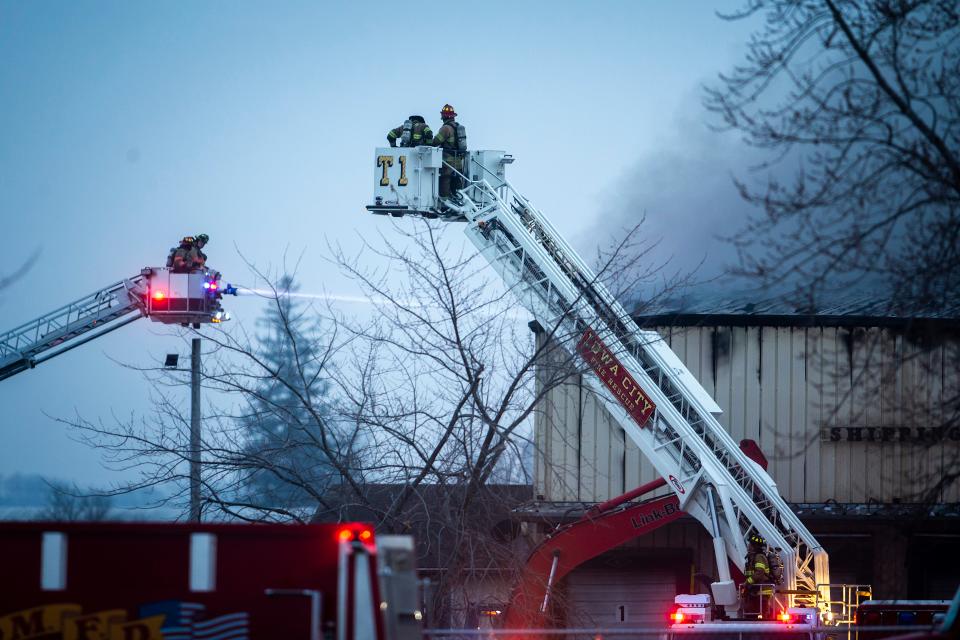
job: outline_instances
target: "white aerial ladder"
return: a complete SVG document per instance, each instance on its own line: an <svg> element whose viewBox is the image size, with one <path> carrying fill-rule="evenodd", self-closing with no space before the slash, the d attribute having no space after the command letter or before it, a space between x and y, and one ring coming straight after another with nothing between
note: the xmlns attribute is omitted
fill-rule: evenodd
<svg viewBox="0 0 960 640"><path fill-rule="evenodd" d="M656 331L642 330L590 269L543 215L505 179L505 166L514 160L502 151L466 151L460 188L454 200L441 201L438 195L438 171L443 164L440 149L429 147L408 148L377 148L375 158L374 203L366 208L373 213L396 216L412 215L466 222L465 233L539 324L591 368L596 375L583 376L608 410L678 496L680 508L698 520L713 536L719 580L712 585L714 603L731 606L739 600L726 560L744 570L748 537L758 532L771 547L781 549L785 577L778 591L790 607L819 607L825 615L829 596L828 554L780 496L772 477L744 453L715 417L720 409Z"/></svg>
<svg viewBox="0 0 960 640"><path fill-rule="evenodd" d="M236 289L229 285L222 287L219 273L208 268L188 273L177 273L162 267L146 267L137 275L112 284L0 335L0 380L10 377L143 317L162 323L183 325L220 322L230 318L221 308L219 300L224 293L235 293Z"/></svg>

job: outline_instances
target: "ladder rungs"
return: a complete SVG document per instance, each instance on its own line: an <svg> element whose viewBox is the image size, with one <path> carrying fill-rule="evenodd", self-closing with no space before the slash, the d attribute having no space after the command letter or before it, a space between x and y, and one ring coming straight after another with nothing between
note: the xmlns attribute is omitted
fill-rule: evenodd
<svg viewBox="0 0 960 640"><path fill-rule="evenodd" d="M501 243L515 247L509 255L523 256L518 267L521 280L530 291L535 291L548 310L547 315L557 315L558 322L569 317L574 332L590 327L600 334L614 354L626 354L637 362L623 364L629 369L636 367L649 378L672 408L666 415L679 415L680 422L672 425L658 409L654 416L655 429L638 433L653 434L646 442L657 454L667 456L679 465L682 473L701 464L697 457L704 446L727 478L715 479L739 487L733 507L738 512L731 515L745 533L752 525L749 514L761 515L788 540L798 539L798 535L784 524L781 511L790 509L771 490L754 479L756 473L743 461L743 455L712 416L700 414L696 401L689 398L667 363L660 365L660 356L644 344L645 339L630 317L562 239L556 235L548 222L508 184L504 184L500 195L487 185L492 199L500 208L497 225L491 227L498 239L492 241L486 231L481 235L495 246ZM700 444L693 448L683 434L692 434ZM570 308L563 299L575 294L576 308ZM544 253L553 262L541 265ZM555 282L553 275L559 271L562 277Z"/></svg>

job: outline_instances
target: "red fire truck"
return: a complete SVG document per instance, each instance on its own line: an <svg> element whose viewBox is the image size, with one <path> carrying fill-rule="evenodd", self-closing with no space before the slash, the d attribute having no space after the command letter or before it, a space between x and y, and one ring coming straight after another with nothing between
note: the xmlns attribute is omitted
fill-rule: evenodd
<svg viewBox="0 0 960 640"><path fill-rule="evenodd" d="M0 523L0 560L4 573L0 585L0 637L4 640L230 640L263 639L410 640L421 637L412 539L400 536L375 537L371 527L360 523L307 525L74 523Z"/></svg>

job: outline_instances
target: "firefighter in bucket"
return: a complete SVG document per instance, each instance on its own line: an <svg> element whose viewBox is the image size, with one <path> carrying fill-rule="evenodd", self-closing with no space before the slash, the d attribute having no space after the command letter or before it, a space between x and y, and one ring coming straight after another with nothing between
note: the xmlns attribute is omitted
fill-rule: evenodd
<svg viewBox="0 0 960 640"><path fill-rule="evenodd" d="M754 532L748 539L748 548L744 570L746 579L742 587L742 606L743 618L772 620L775 615L774 606L774 586L783 581L783 565L778 552L768 548L763 537Z"/></svg>

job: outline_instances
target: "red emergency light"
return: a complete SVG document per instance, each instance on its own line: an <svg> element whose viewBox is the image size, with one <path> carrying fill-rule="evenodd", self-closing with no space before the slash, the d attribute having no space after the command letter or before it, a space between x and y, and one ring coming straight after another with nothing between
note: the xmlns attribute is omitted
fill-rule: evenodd
<svg viewBox="0 0 960 640"><path fill-rule="evenodd" d="M359 529L355 526L344 526L337 530L336 536L338 541L343 542L347 542L355 540L359 540L366 543L372 542L374 536L372 529L367 528Z"/></svg>
<svg viewBox="0 0 960 640"><path fill-rule="evenodd" d="M670 615L670 619L676 624L679 624L683 622L685 617L683 612L678 610L674 612Z"/></svg>
<svg viewBox="0 0 960 640"><path fill-rule="evenodd" d="M156 290L152 295L152 297L156 300L163 300L165 297L165 293L161 290Z"/></svg>
<svg viewBox="0 0 960 640"><path fill-rule="evenodd" d="M790 623L795 621L794 616L787 612L783 610L778 616L778 621L785 623Z"/></svg>

